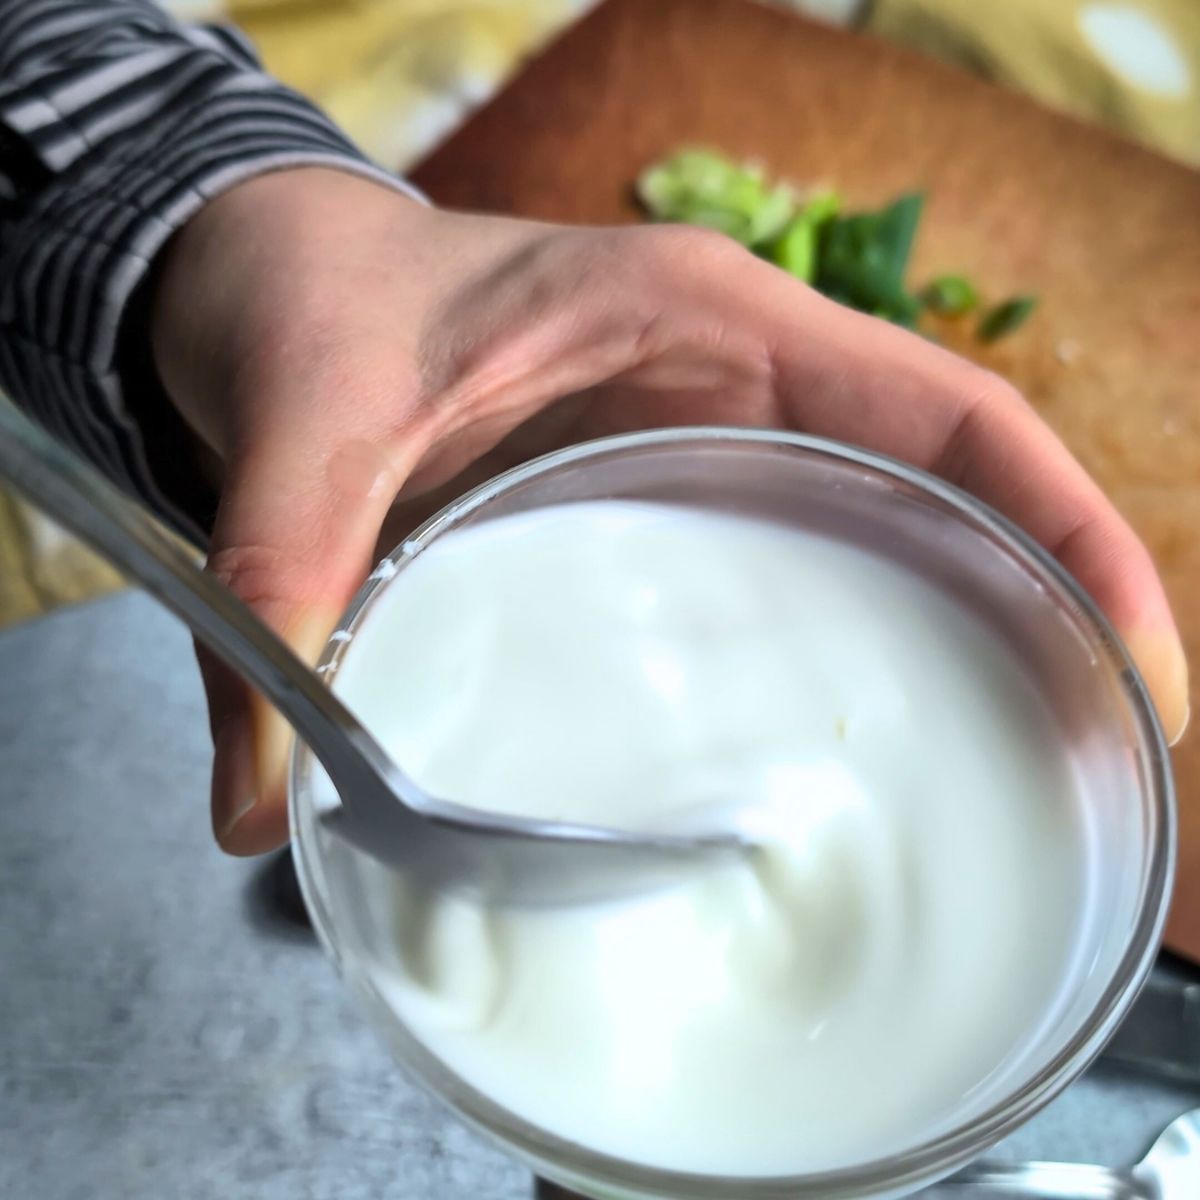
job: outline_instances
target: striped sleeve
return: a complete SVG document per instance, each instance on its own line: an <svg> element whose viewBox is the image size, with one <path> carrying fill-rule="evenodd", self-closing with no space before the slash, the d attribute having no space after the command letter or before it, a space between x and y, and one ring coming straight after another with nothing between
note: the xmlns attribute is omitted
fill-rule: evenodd
<svg viewBox="0 0 1200 1200"><path fill-rule="evenodd" d="M124 490L144 500L179 531L201 541L212 504L191 461L186 435L148 364L142 285L159 248L207 200L253 175L294 165L331 165L404 189L396 177L371 164L319 110L263 72L250 45L231 29L181 26L149 0L0 0L0 388L52 432L86 456Z"/></svg>

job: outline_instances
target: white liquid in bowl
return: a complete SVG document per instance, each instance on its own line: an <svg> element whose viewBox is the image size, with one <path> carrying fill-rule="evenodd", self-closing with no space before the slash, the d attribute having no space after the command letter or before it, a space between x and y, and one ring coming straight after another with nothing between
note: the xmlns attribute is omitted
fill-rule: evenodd
<svg viewBox="0 0 1200 1200"><path fill-rule="evenodd" d="M364 870L383 920L371 967L374 984L415 1035L457 1075L528 1122L592 1149L656 1167L726 1175L796 1174L866 1161L925 1139L985 1094L1058 1003L1078 936L1086 879L1084 820L1069 753L1048 707L1000 637L952 599L895 563L845 544L754 520L653 504L593 501L502 518L435 540L374 602L344 657L334 687L395 757L430 791L480 807L628 826L669 824L732 803L761 834L764 849L737 866L701 869L682 887L621 904L546 911L486 911L465 901L420 897L373 865Z"/></svg>

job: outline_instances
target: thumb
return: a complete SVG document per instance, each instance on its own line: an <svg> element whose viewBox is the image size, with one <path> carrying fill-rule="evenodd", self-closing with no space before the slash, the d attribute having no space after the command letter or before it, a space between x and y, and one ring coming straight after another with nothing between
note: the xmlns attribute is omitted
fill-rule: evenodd
<svg viewBox="0 0 1200 1200"><path fill-rule="evenodd" d="M281 438L270 438L228 464L207 569L246 603L307 662L312 664L370 567L380 527L398 488L398 477L383 446L360 440L327 452L293 433ZM273 706L203 648L198 653L207 696L214 747L211 800L213 829L219 845L230 854L250 855L268 851L287 841L287 771L293 732Z"/></svg>

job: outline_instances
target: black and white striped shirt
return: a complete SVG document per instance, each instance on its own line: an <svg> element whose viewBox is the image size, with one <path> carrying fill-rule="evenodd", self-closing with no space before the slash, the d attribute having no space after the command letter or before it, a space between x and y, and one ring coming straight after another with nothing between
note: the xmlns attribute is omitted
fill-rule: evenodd
<svg viewBox="0 0 1200 1200"><path fill-rule="evenodd" d="M141 286L160 247L208 199L250 176L291 165L332 165L403 187L394 177L368 161L323 113L263 72L251 46L233 30L181 26L149 0L0 0L0 388L53 433L89 458L123 489L140 497L181 531L201 539L211 503L185 449L185 435L148 362Z"/></svg>

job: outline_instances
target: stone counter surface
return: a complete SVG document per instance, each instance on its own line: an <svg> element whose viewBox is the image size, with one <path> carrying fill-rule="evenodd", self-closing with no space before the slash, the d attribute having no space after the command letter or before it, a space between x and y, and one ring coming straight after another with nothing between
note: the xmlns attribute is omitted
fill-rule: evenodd
<svg viewBox="0 0 1200 1200"><path fill-rule="evenodd" d="M223 859L209 839L207 808L208 734L189 641L184 631L142 594L120 594L0 634L0 1199L63 1200L529 1200L530 1177L407 1082L359 1014L302 922L284 859L245 862ZM1071 1159L1121 1165L1134 1161L1169 1119L1200 1102L1200 1090L1169 1086L1100 1065L997 1151L998 1157Z"/></svg>

